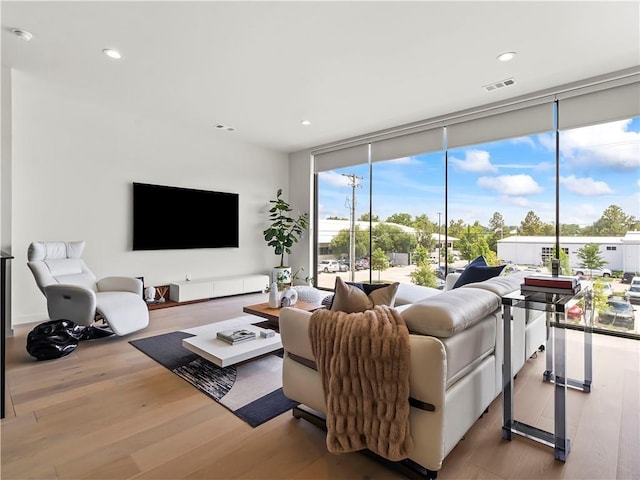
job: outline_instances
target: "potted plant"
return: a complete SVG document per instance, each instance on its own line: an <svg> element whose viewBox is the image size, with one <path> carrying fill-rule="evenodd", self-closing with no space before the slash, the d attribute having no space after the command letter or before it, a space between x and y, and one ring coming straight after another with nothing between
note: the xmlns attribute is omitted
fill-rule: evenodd
<svg viewBox="0 0 640 480"><path fill-rule="evenodd" d="M299 214L296 219L291 215L292 209L287 201L282 198L282 189L277 189L276 200L269 200L272 205L269 211L270 226L263 232L264 238L268 245L274 248L274 253L280 256L280 265L274 268L272 275L272 280L280 283L287 284L291 283L292 277L290 267L284 264L284 257L285 253L290 254L292 246L301 238L304 232L308 227L308 213Z"/></svg>

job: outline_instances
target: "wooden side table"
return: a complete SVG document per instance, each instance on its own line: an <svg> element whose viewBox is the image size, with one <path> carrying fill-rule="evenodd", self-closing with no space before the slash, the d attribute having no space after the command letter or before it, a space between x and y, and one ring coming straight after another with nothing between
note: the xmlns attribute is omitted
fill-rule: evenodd
<svg viewBox="0 0 640 480"><path fill-rule="evenodd" d="M264 303L256 304L243 307L243 312L258 316L266 319L275 326L278 326L281 308L271 308L266 302ZM320 309L325 308L323 305L310 303L302 301L298 301L291 307L311 312Z"/></svg>

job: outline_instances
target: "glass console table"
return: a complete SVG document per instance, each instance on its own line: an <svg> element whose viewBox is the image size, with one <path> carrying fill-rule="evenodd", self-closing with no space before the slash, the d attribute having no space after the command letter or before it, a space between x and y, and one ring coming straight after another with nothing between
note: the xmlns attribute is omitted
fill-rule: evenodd
<svg viewBox="0 0 640 480"><path fill-rule="evenodd" d="M514 433L553 447L556 460L565 461L570 451L570 441L567 437L566 406L567 388L573 388L589 393L591 389L592 373L593 289L590 282L582 281L579 293L547 293L539 292L522 294L519 290L502 298L503 312L504 352L503 375L503 414L502 437L510 441ZM554 384L554 432L551 433L513 419L513 380L511 360L511 323L513 319L512 308L521 308L546 312L546 317L548 336L546 348L546 370L543 375L543 380ZM577 302L582 302L585 322L584 333L584 380L566 378L566 330L569 324L567 313Z"/></svg>

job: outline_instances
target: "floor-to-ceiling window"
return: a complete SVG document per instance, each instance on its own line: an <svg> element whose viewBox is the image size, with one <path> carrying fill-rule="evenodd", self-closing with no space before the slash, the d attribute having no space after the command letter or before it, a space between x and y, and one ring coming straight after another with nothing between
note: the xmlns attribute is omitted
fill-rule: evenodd
<svg viewBox="0 0 640 480"><path fill-rule="evenodd" d="M442 286L444 282L438 275L438 265L443 266L446 259L440 258L441 252L438 241L444 242L444 233L438 234L438 226L443 227L444 215L445 168L443 145L443 127L437 126L433 128L388 139L381 139L371 144L372 171L372 210L380 221L372 229L372 267L373 279L377 281L396 281L402 283L412 283L436 288Z"/></svg>
<svg viewBox="0 0 640 480"><path fill-rule="evenodd" d="M584 244L573 245L567 250L572 273L581 272L583 277L593 282L595 299L594 327L599 330L638 334L640 330L639 302L629 294L630 285L621 282L622 272L628 269L635 272L638 268L638 247L624 243L628 231L640 231L640 117L631 118L561 130L559 140L561 241L569 236L578 236L584 239ZM579 304L570 314L573 321L582 325L586 320ZM562 106L560 106L560 117L562 120Z"/></svg>
<svg viewBox="0 0 640 480"><path fill-rule="evenodd" d="M370 220L370 186L369 145L363 144L344 151L331 152L315 156L315 164L317 191L316 222L317 242L316 246L317 268L315 283L319 288L334 289L336 275L346 280L369 280L369 268L370 246L369 236Z"/></svg>
<svg viewBox="0 0 640 480"><path fill-rule="evenodd" d="M347 260L349 272L344 272L345 278L376 281L403 281L438 287L440 276L463 266L478 255L483 255L492 263L511 263L511 269L551 272L551 259L560 258L560 273L573 275L577 267L598 266L612 271L596 282L600 288L623 298L628 287L620 283L623 271L640 271L640 247L623 244L625 233L640 229L640 128L638 83L620 81L606 88L584 88L458 116L401 132L388 132L345 150L346 158L357 148L357 161L330 163L321 158L317 168L318 260ZM345 221L350 231L341 233L322 227L322 221ZM638 308L635 304L635 320L620 329L633 333L638 331ZM334 280L319 275L318 286L332 288ZM355 209L349 200L356 197Z"/></svg>
<svg viewBox="0 0 640 480"><path fill-rule="evenodd" d="M556 194L555 189L555 155L544 148L544 137L554 130L554 111L552 102L544 101L513 109L507 108L473 118L451 123L447 128L447 166L448 170L447 199L448 234L453 241L452 254L464 265L482 254L491 265L510 263L509 272L527 268L536 270L544 268L541 251L527 247L529 236L554 236ZM499 243L514 247L499 249Z"/></svg>

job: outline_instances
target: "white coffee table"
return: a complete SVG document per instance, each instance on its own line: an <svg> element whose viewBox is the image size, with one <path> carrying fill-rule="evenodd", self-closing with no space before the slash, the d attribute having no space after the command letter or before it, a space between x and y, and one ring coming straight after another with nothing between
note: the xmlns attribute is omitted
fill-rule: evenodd
<svg viewBox="0 0 640 480"><path fill-rule="evenodd" d="M245 315L228 320L205 325L181 331L195 335L182 340L183 347L221 367L224 367L255 358L282 348L281 337L277 332L273 337L266 338L260 337L260 331L265 330L253 324L265 321L252 315ZM217 331L233 329L239 327L256 332L257 338L252 340L232 345L216 338Z"/></svg>

